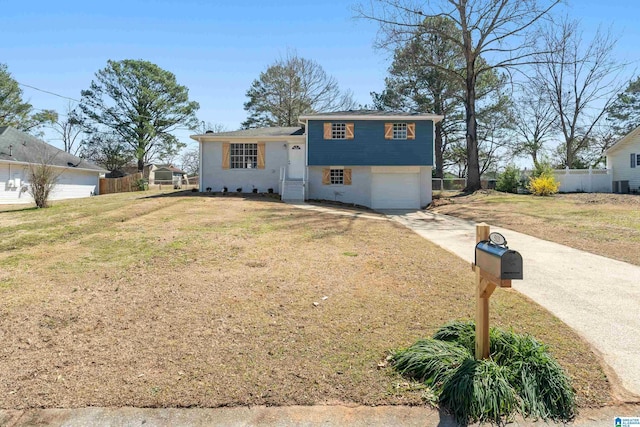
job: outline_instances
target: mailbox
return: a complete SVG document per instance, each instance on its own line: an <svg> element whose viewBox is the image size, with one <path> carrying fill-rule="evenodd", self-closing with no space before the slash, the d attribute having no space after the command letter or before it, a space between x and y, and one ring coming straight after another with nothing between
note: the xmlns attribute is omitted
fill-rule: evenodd
<svg viewBox="0 0 640 427"><path fill-rule="evenodd" d="M500 245L496 244L491 241L480 241L475 248L475 265L500 280L509 280L513 279L518 280L523 280L523 263L521 255L517 251L511 250L505 245Z"/></svg>

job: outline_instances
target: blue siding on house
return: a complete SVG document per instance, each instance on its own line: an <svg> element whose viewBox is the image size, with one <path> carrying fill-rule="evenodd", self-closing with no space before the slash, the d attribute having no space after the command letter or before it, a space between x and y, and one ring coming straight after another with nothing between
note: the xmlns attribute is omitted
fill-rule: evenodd
<svg viewBox="0 0 640 427"><path fill-rule="evenodd" d="M390 119L381 121L365 120L350 120L346 119L330 121L335 123L354 122L354 139L348 140L324 140L324 124L328 120L308 120L308 166L314 166L346 165L351 166L433 166L433 122L429 120L403 121ZM385 140L384 135L384 122L404 123L416 123L416 140Z"/></svg>

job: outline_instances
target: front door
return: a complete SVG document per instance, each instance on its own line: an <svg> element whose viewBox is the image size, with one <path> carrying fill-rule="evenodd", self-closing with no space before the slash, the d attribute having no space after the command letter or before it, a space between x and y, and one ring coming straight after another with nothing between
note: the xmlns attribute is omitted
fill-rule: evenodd
<svg viewBox="0 0 640 427"><path fill-rule="evenodd" d="M297 144L289 143L288 146L288 163L287 178L294 180L301 180L304 178L305 156L304 144Z"/></svg>

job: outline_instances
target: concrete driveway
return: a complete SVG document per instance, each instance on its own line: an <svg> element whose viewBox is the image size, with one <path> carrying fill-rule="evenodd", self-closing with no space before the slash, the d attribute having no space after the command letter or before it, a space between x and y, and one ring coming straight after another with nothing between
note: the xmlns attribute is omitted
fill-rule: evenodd
<svg viewBox="0 0 640 427"><path fill-rule="evenodd" d="M635 396L621 396L627 399L637 399L640 395L640 267L578 250L513 231L492 226L491 231L500 232L506 237L509 247L520 252L523 258L524 281L513 281L513 288L537 302L579 333L600 353L624 388ZM449 216L420 211L382 211L389 217L470 263L474 261L475 233L475 223Z"/></svg>

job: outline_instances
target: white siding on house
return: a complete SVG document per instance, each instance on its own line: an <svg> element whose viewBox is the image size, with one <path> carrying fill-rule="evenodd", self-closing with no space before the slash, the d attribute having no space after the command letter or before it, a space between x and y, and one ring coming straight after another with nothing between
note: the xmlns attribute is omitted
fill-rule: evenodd
<svg viewBox="0 0 640 427"><path fill-rule="evenodd" d="M0 163L0 204L32 203L33 201L31 197L28 193L21 190L27 182L26 179L28 175L28 167L25 165L21 165L6 163ZM20 185L15 187L16 180L20 180ZM9 187L9 181L13 181L14 186Z"/></svg>
<svg viewBox="0 0 640 427"><path fill-rule="evenodd" d="M309 177L307 199L340 201L346 203L352 203L369 207L392 208L403 209L424 207L432 201L431 180L431 167L398 166L390 167L351 166L345 165L343 167L352 169L352 185L322 185L322 170L327 167L316 166L308 168ZM405 197L390 195L390 205L373 206L384 198L384 193L373 193L379 190L389 193L395 191L401 192L405 189ZM385 179L387 179L389 188L385 189ZM408 202L403 200L408 198L412 199ZM398 204L393 204L395 199ZM407 182L401 181L406 178ZM406 187L410 184L411 188Z"/></svg>
<svg viewBox="0 0 640 427"><path fill-rule="evenodd" d="M65 169L58 177L56 185L51 195L50 200L60 200L64 199L88 197L92 194L97 194L99 186L99 173L81 170ZM22 188L26 188L28 184L28 166L5 163L0 163L0 204L33 203L33 199L27 191L21 191ZM16 179L20 179L20 187L15 187ZM13 180L14 186L8 187L9 180ZM56 171L60 174L60 169Z"/></svg>
<svg viewBox="0 0 640 427"><path fill-rule="evenodd" d="M343 166L352 170L352 185L322 185L322 179L323 169L327 167L316 166L308 167L307 199L337 201L371 207L371 167L367 166L359 166ZM334 165L338 167L343 165Z"/></svg>
<svg viewBox="0 0 640 427"><path fill-rule="evenodd" d="M607 168L612 169L613 174L612 181L629 181L629 189L637 192L640 188L640 165L632 169L630 159L631 154L640 154L640 136L635 136L627 141L621 142L619 147L614 146L607 154Z"/></svg>
<svg viewBox="0 0 640 427"><path fill-rule="evenodd" d="M273 142L265 142L265 169L222 169L222 150L223 142L201 142L201 160L200 191L205 191L209 187L215 192L219 192L226 186L230 192L235 192L237 188L242 188L243 192L250 193L254 187L260 192L267 192L268 188L273 188L275 193L279 190L280 169L287 166L287 148L285 141ZM256 140L238 141L234 140L233 143L256 143Z"/></svg>
<svg viewBox="0 0 640 427"><path fill-rule="evenodd" d="M425 207L432 202L432 166L421 166L420 169L420 207Z"/></svg>

